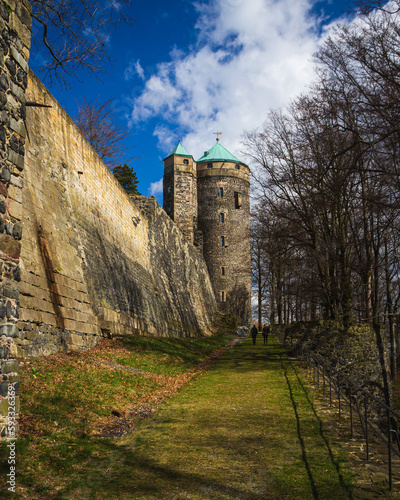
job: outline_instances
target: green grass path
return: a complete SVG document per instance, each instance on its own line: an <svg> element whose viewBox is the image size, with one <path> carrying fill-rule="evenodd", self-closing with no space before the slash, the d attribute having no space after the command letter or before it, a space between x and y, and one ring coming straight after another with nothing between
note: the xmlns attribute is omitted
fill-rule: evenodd
<svg viewBox="0 0 400 500"><path fill-rule="evenodd" d="M295 363L288 362L285 350L271 337L266 348L259 337L255 347L249 338L231 350L209 370L186 386L179 394L167 401L153 417L141 422L133 435L120 440L108 442L108 452L94 460L90 468L86 468L86 483L81 485L80 491L70 492L74 498L80 495L84 498L151 499L246 499L250 500L273 499L334 499L351 498L350 474L342 468L339 451L329 443Z"/></svg>

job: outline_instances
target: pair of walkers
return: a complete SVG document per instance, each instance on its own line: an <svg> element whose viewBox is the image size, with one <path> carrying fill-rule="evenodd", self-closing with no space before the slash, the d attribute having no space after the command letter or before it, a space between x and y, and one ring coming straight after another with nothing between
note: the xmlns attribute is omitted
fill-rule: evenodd
<svg viewBox="0 0 400 500"><path fill-rule="evenodd" d="M265 325L264 324L262 331L263 338L264 344L267 344L268 338L268 337L270 330L269 326ZM250 332L253 340L253 345L255 345L256 341L257 333L258 335L258 330L256 326L254 324Z"/></svg>

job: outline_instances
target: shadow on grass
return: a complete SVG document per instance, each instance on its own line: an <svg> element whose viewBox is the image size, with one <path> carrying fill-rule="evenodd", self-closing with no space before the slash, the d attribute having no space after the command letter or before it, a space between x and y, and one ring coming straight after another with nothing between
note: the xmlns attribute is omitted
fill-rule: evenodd
<svg viewBox="0 0 400 500"><path fill-rule="evenodd" d="M332 464L333 464L337 472L338 477L340 483L343 488L347 490L350 499L352 499L352 494L345 481L341 472L339 463L334 457L331 447L327 438L323 427L323 423L316 410L314 405L309 396L309 393L307 389L300 378L298 372L295 367L292 366L294 372L296 376L298 383L302 390L317 421L318 422L320 435L325 444L327 450Z"/></svg>
<svg viewBox="0 0 400 500"><path fill-rule="evenodd" d="M258 371L267 369L270 370L281 370L281 360L287 357L288 348L272 342L267 345L262 345L262 340L254 345L251 344L251 339L246 338L241 344L237 346L224 357L219 363L221 365L226 367L226 369L232 369L238 372L250 372L254 370Z"/></svg>
<svg viewBox="0 0 400 500"><path fill-rule="evenodd" d="M223 333L208 337L202 337L190 339L188 338L179 339L175 338L147 337L134 336L130 337L124 337L122 340L124 347L130 351L140 352L144 352L148 350L154 352L174 358L178 358L188 367L193 367L206 355L210 353L222 345L221 338L228 342L234 337L230 334Z"/></svg>
<svg viewBox="0 0 400 500"><path fill-rule="evenodd" d="M300 418L298 413L297 406L294 396L292 388L287 372L286 366L282 362L282 367L287 384L290 396L290 398L293 408L296 420L297 432L298 437L301 449L302 456L302 460L304 464L310 484L312 490L313 498L316 500L320 499L317 490L312 472L309 463L305 446L301 431Z"/></svg>
<svg viewBox="0 0 400 500"><path fill-rule="evenodd" d="M292 405L296 420L297 433L301 449L302 458L309 480L314 500L318 500L320 498L309 463L306 448L301 429L301 420L298 411L298 406L295 398L293 385L289 378L286 364L282 360L282 367L286 381ZM290 365L294 372L296 377L297 383L305 397L310 407L319 426L319 434L328 452L329 458L336 471L339 481L339 483L348 496L350 500L353 498L351 491L349 487L344 480L338 461L334 457L330 444L324 433L322 421L318 415L312 402L309 397L308 392L301 380L296 369L293 366L291 362Z"/></svg>
<svg viewBox="0 0 400 500"><path fill-rule="evenodd" d="M218 480L209 476L206 471L199 473L187 472L175 469L172 465L162 464L138 454L130 446L120 446L108 441L105 445L111 455L119 454L118 472L115 465L109 473L110 464L101 463L101 468L93 468L73 490L69 488L61 491L57 497L50 496L46 498L70 498L69 494L75 495L78 490L84 495L90 490L90 498L102 498L141 499L147 498L160 499L168 497L175 498L174 493L179 494L179 498L194 495L207 499L216 498L225 498L255 500L264 500L276 498L276 488L271 495L266 494L265 489L261 492L251 492L246 486L242 487L227 483L226 479Z"/></svg>

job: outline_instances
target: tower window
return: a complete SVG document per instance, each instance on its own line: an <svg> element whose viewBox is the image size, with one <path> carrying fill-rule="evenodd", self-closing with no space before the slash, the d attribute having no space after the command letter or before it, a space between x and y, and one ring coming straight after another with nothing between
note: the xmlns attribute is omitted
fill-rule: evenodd
<svg viewBox="0 0 400 500"><path fill-rule="evenodd" d="M189 163L188 159L184 159L183 161L184 165L188 165Z"/></svg>
<svg viewBox="0 0 400 500"><path fill-rule="evenodd" d="M240 167L237 163L235 166L236 171L237 170L241 169L240 168Z"/></svg>
<svg viewBox="0 0 400 500"><path fill-rule="evenodd" d="M219 216L220 223L224 223L225 221L225 215L224 213L220 213L220 218Z"/></svg>
<svg viewBox="0 0 400 500"><path fill-rule="evenodd" d="M225 266L221 267L221 276L225 276L225 267L223 267Z"/></svg>
<svg viewBox="0 0 400 500"><path fill-rule="evenodd" d="M225 291L221 291L220 294L220 298L221 302L226 302L226 293Z"/></svg>
<svg viewBox="0 0 400 500"><path fill-rule="evenodd" d="M222 236L220 238L220 246L223 247L225 246L225 238L226 237Z"/></svg>
<svg viewBox="0 0 400 500"><path fill-rule="evenodd" d="M219 197L221 197L221 199L224 195L224 189L225 188L221 187L219 189Z"/></svg>
<svg viewBox="0 0 400 500"><path fill-rule="evenodd" d="M235 192L235 208L238 209L242 206L242 193L240 192Z"/></svg>
<svg viewBox="0 0 400 500"><path fill-rule="evenodd" d="M212 167L212 163L208 163L207 166L207 168L211 169Z"/></svg>

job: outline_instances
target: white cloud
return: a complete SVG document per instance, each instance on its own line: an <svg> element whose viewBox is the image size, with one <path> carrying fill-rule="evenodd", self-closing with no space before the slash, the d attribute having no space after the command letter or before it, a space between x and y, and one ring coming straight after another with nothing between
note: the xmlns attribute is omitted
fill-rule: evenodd
<svg viewBox="0 0 400 500"><path fill-rule="evenodd" d="M162 177L159 181L151 183L149 189L149 194L155 196L162 193L163 191L163 179Z"/></svg>
<svg viewBox="0 0 400 500"><path fill-rule="evenodd" d="M162 150L167 154L172 151L178 141L178 139L174 133L172 132L170 128L162 124L158 124L154 130L153 135L158 138L158 143L163 145Z"/></svg>
<svg viewBox="0 0 400 500"><path fill-rule="evenodd" d="M125 80L130 80L133 76L137 75L140 79L144 80L145 76L144 71L141 65L139 60L135 61L130 62L124 72L124 76Z"/></svg>
<svg viewBox="0 0 400 500"><path fill-rule="evenodd" d="M145 78L144 71L141 65L139 59L135 64L135 68L136 72L141 79L143 79Z"/></svg>
<svg viewBox="0 0 400 500"><path fill-rule="evenodd" d="M197 45L187 53L172 51L170 61L159 64L155 73L148 79L142 92L133 102L132 121L137 122L154 117L161 118L162 124L157 125L154 133L158 138L160 147L167 155L178 133L186 149L197 158L214 143L213 132L222 131L221 141L232 153L239 152L242 132L259 126L263 122L269 109L284 106L310 84L313 74L312 55L318 47L319 36L318 21L309 14L312 0L212 0L208 3L195 4L199 15L196 25L198 32Z"/></svg>

